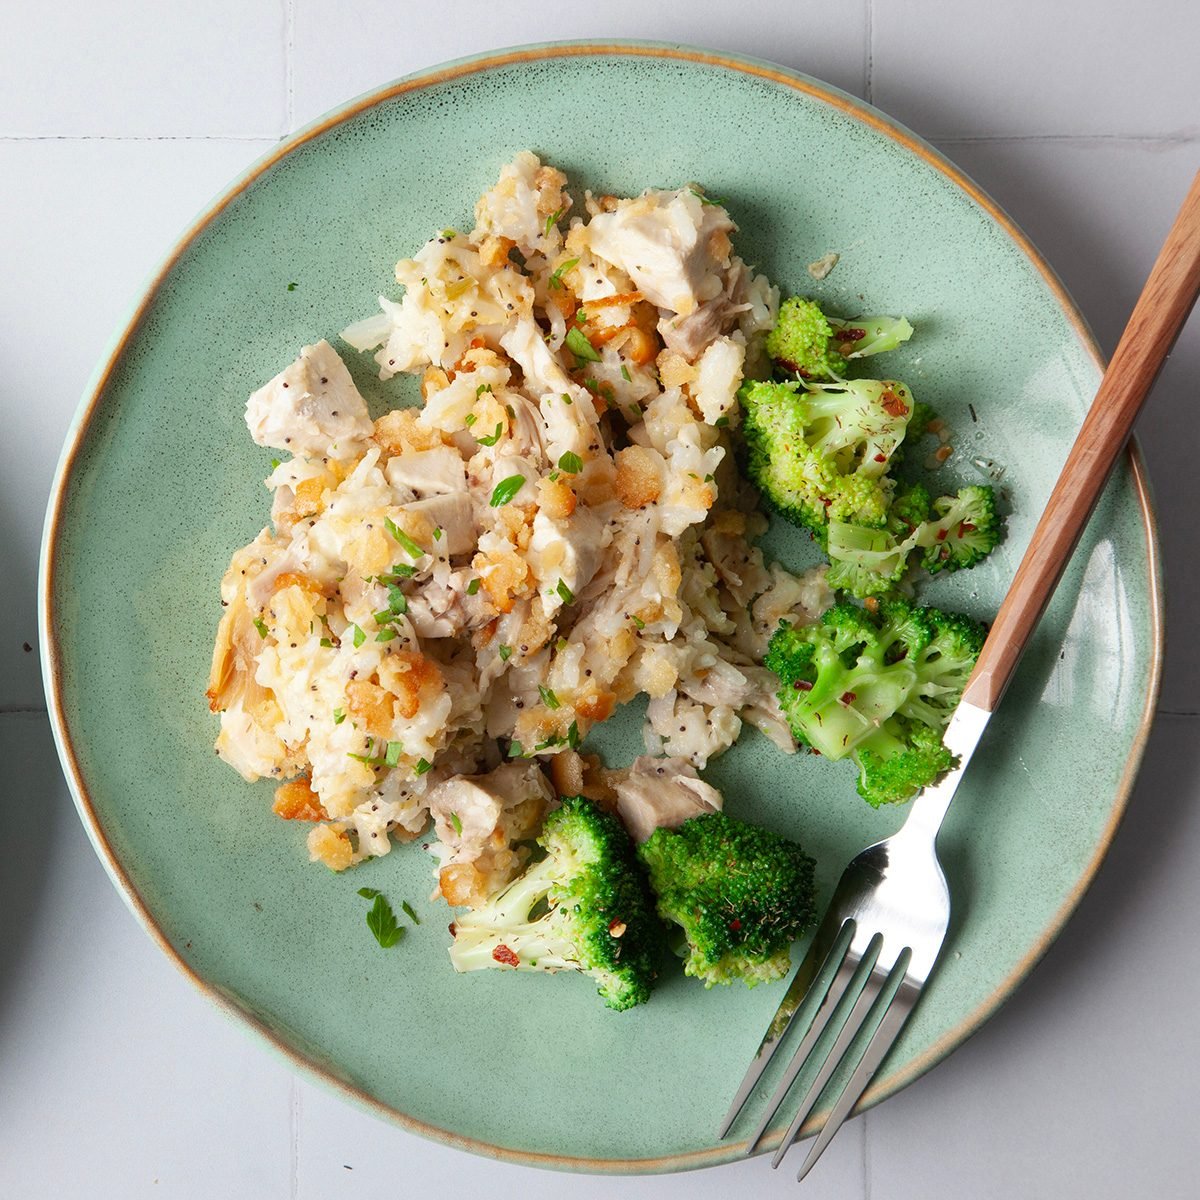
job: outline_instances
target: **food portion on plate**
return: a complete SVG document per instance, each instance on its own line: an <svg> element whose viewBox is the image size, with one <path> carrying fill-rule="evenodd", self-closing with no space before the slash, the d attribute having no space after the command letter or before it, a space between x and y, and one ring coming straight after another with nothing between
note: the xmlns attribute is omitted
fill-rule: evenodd
<svg viewBox="0 0 1200 1200"><path fill-rule="evenodd" d="M250 397L245 415L253 441L289 455L271 470L271 525L233 557L226 575L208 699L222 721L216 751L246 779L277 778L276 813L309 823L309 856L339 872L433 829L438 895L455 908L453 966L586 971L614 1009L647 999L667 921L690 974L711 984L774 979L787 973L789 946L813 915L812 860L793 842L733 818L699 772L752 724L786 754L806 746L831 759L853 756L870 803L904 801L950 762L939 738L982 643L979 626L910 602L912 571L966 568L987 554L1001 534L990 487L968 487L936 501L921 481L897 482L902 457L922 436L946 431L900 381L853 378L867 357L895 348L914 331L899 317L833 318L803 297L779 302L779 289L735 254L731 215L696 184L627 198L569 194L563 173L522 152L477 203L473 231L443 230L395 270L404 295L340 335L355 352L374 352L381 378L418 374L424 403L372 418L341 357L322 340ZM580 750L589 729L644 693L646 755L617 770ZM760 494L772 511L811 530L833 564L797 573L762 556ZM835 603L835 588L866 603Z"/></svg>

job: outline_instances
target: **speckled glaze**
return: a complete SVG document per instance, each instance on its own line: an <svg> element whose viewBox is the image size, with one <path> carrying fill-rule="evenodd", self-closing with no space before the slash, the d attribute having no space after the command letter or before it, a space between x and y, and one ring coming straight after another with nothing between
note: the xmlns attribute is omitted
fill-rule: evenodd
<svg viewBox="0 0 1200 1200"><path fill-rule="evenodd" d="M1003 462L1013 506L1007 541L983 568L929 583L924 598L985 617L994 612L1101 374L1098 355L1083 322L1044 263L996 207L939 155L877 112L825 85L769 64L673 46L627 43L536 46L447 65L362 98L285 142L204 213L167 259L98 370L69 437L47 518L42 577L43 662L59 748L83 820L116 885L162 949L211 997L311 1074L411 1129L481 1153L567 1170L652 1171L704 1166L742 1153L711 1136L780 993L778 987L714 989L671 973L646 1007L621 1015L604 1010L586 979L489 972L457 978L446 960L448 909L429 902L431 863L418 841L341 878L306 862L302 830L272 817L270 784L245 785L212 754L216 723L203 701L221 574L231 553L267 521L269 453L252 446L241 419L246 395L309 343L372 311L376 293L396 294L391 265L443 225L469 226L473 201L514 153L529 146L568 172L575 186L622 193L698 179L735 214L740 252L786 287L805 290L842 312L904 312L918 333L887 365L953 424L962 479L977 455ZM877 1103L949 1053L1012 992L1072 912L1109 844L1138 764L1156 694L1161 647L1157 545L1144 477L1135 456L1119 469L952 810L941 843L955 906L942 966L865 1102ZM735 812L800 837L819 862L822 899L851 853L898 826L902 811L873 812L854 795L852 767L781 754L752 731L706 772ZM414 903L425 923L386 953L371 941L356 888L368 884ZM412 394L344 347L356 379L377 412ZM594 741L615 760L640 748L638 712L622 712ZM768 548L794 566L813 559L805 539L774 527ZM814 285L803 266L831 249L843 256L828 280Z"/></svg>

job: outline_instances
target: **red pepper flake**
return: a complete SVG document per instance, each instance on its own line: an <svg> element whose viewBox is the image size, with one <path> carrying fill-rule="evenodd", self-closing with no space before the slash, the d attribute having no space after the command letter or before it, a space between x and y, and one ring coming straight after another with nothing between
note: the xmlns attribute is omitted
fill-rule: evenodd
<svg viewBox="0 0 1200 1200"><path fill-rule="evenodd" d="M880 398L883 409L892 417L900 418L909 414L909 408L898 394L889 389L885 389Z"/></svg>
<svg viewBox="0 0 1200 1200"><path fill-rule="evenodd" d="M879 453L874 456L874 461L878 463L885 463L887 459L886 455Z"/></svg>
<svg viewBox="0 0 1200 1200"><path fill-rule="evenodd" d="M503 944L499 944L492 952L493 959L499 963L511 966L515 966L519 965L519 959L516 953Z"/></svg>
<svg viewBox="0 0 1200 1200"><path fill-rule="evenodd" d="M849 691L845 691L840 698L841 703L848 705L852 704L856 699L856 693Z"/></svg>
<svg viewBox="0 0 1200 1200"><path fill-rule="evenodd" d="M840 339L845 341L856 342L866 337L867 332L864 328L852 327L852 328L839 330L836 336Z"/></svg>
<svg viewBox="0 0 1200 1200"><path fill-rule="evenodd" d="M813 687L813 683L803 680L796 680L793 684L793 688L798 691L810 691Z"/></svg>
<svg viewBox="0 0 1200 1200"><path fill-rule="evenodd" d="M736 932L740 931L741 927L740 919L736 918L730 921L728 927L731 931Z"/></svg>
<svg viewBox="0 0 1200 1200"><path fill-rule="evenodd" d="M947 535L947 531L944 529L940 529L937 534L937 541L944 541Z"/></svg>

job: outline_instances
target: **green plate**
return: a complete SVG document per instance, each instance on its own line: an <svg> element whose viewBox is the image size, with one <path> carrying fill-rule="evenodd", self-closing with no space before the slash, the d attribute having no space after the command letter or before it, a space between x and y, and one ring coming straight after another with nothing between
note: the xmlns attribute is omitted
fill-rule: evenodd
<svg viewBox="0 0 1200 1200"><path fill-rule="evenodd" d="M396 294L391 267L444 225L469 226L474 200L518 149L531 148L598 193L701 180L741 223L740 252L782 285L812 293L838 310L906 313L919 332L888 364L953 425L964 480L976 456L1004 463L1012 507L1008 539L986 566L929 584L925 598L985 617L995 611L1101 374L1098 350L1059 282L998 207L931 148L866 105L811 79L765 63L671 45L571 43L506 51L441 67L359 99L280 145L204 213L170 254L97 371L69 436L47 518L42 574L43 660L59 748L83 821L120 891L163 950L211 997L304 1069L408 1128L482 1153L554 1167L612 1171L673 1170L710 1164L740 1154L748 1123L719 1145L714 1130L781 995L780 986L707 990L680 974L666 978L648 1006L622 1015L603 1009L588 979L487 972L459 978L446 960L448 908L428 902L432 863L418 841L341 878L306 862L302 831L271 815L271 785L245 786L211 751L217 725L202 697L219 609L217 584L231 553L267 523L269 453L252 446L241 419L246 395L312 342L373 311L377 292ZM1145 479L1135 453L1121 465L968 777L940 842L955 907L941 967L864 1103L876 1103L927 1070L981 1024L1025 976L1079 901L1111 840L1143 748L1158 683L1161 643L1158 553ZM872 812L854 793L852 767L781 754L752 731L707 772L734 812L798 836L819 860L822 900L852 852L896 828L903 811ZM370 939L356 888L369 884L415 903L425 923L387 953ZM410 393L374 378L371 360L342 348L377 412ZM624 713L604 732L603 749L626 760L640 748L638 714ZM806 538L774 528L769 547L795 566L812 561ZM804 266L832 249L842 253L834 273L815 285Z"/></svg>

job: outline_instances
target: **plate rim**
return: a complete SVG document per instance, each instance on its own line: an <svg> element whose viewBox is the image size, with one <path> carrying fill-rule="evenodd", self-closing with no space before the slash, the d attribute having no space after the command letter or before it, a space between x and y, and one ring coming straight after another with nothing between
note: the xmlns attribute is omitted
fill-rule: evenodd
<svg viewBox="0 0 1200 1200"><path fill-rule="evenodd" d="M284 139L248 167L194 218L149 276L101 356L66 433L47 504L39 562L38 603L40 659L49 717L60 762L84 829L113 884L139 923L170 961L217 1008L305 1076L336 1091L359 1106L407 1130L452 1147L520 1165L603 1174L661 1173L713 1166L745 1155L746 1141L725 1142L700 1150L646 1158L595 1158L516 1149L458 1133L406 1114L350 1083L297 1047L192 967L168 939L112 849L89 794L72 743L62 691L61 655L52 605L63 507L79 458L113 374L175 264L216 218L261 176L294 151L368 109L411 92L499 68L552 59L614 56L660 58L743 73L805 94L874 129L940 172L983 210L1036 269L1101 373L1107 365L1087 322L1052 267L1002 207L935 147L867 102L794 69L751 56L677 43L624 39L575 39L508 47L447 61L379 86L327 112ZM1068 895L1032 945L989 996L915 1060L870 1084L854 1111L855 1115L885 1100L932 1068L972 1035L1005 1003L1057 938L1094 879L1126 811L1156 712L1163 671L1164 625L1162 566L1156 514L1141 448L1134 437L1125 452L1146 540L1149 630L1152 647L1148 685L1140 719L1107 818L1093 852ZM804 1126L805 1135L824 1124L827 1110L815 1113ZM773 1148L783 1126L766 1136L759 1152Z"/></svg>

